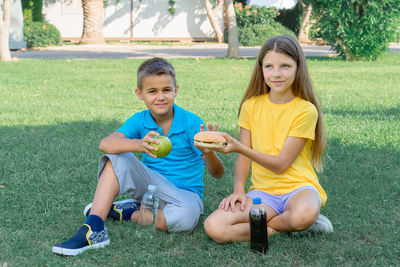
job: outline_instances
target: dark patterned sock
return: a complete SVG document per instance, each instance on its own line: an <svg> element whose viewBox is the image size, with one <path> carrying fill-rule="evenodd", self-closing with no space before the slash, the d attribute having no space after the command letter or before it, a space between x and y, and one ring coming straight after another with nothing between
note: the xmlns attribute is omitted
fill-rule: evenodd
<svg viewBox="0 0 400 267"><path fill-rule="evenodd" d="M90 214L86 219L85 224L87 224L91 227L92 231L94 231L98 232L103 230L104 228L104 222L99 216Z"/></svg>

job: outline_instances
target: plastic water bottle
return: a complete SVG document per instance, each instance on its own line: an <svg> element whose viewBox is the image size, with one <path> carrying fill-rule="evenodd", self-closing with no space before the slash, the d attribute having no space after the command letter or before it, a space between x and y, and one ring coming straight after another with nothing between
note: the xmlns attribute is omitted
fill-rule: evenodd
<svg viewBox="0 0 400 267"><path fill-rule="evenodd" d="M265 254L268 250L268 239L267 226L266 222L267 216L265 209L262 207L260 198L253 198L253 205L249 213L250 225L250 246L252 251L261 253Z"/></svg>
<svg viewBox="0 0 400 267"><path fill-rule="evenodd" d="M149 186L148 184L148 190L143 196L140 209L139 216L138 224L146 226L150 226L151 224L154 228L156 226L155 225L157 214L159 203L159 197L157 191L157 186L155 185L150 184Z"/></svg>

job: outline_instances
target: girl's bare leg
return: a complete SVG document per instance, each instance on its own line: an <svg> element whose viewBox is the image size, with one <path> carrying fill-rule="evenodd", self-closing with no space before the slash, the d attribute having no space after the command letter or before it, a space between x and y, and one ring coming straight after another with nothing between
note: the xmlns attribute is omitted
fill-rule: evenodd
<svg viewBox="0 0 400 267"><path fill-rule="evenodd" d="M238 202L236 205L235 212L230 211L232 210L227 211L220 209L215 210L204 222L204 227L207 234L215 241L219 243L223 243L237 241L248 241L250 237L249 212L252 205L252 200L249 198L247 198L246 207L242 212L240 209L240 205ZM267 221L276 216L276 212L270 207L263 204L264 208L266 209L267 215ZM267 230L269 235L277 232L272 228Z"/></svg>
<svg viewBox="0 0 400 267"><path fill-rule="evenodd" d="M311 190L303 190L295 195L288 201L285 212L279 215L274 217L268 222L268 226L280 232L289 232L300 231L306 229L314 223L318 216L320 211L320 202L319 197L317 193Z"/></svg>

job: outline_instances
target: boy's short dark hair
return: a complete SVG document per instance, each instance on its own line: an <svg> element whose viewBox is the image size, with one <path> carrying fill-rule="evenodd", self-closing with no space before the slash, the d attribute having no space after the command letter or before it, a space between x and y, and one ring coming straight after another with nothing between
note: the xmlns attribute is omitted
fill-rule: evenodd
<svg viewBox="0 0 400 267"><path fill-rule="evenodd" d="M170 76L173 80L174 84L175 87L176 85L176 80L174 67L167 61L163 58L155 57L156 58L149 59L142 63L138 69L137 74L137 86L141 91L142 87L144 78L145 78L151 75L161 75L165 74Z"/></svg>

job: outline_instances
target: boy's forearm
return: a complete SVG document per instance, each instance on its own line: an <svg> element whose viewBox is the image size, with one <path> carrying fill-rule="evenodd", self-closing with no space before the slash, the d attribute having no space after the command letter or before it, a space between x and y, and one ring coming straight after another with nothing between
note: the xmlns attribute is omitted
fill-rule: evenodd
<svg viewBox="0 0 400 267"><path fill-rule="evenodd" d="M218 179L222 177L224 173L224 166L222 160L217 156L215 152L210 152L212 153L203 154L202 157L203 161L204 161L207 168L207 169L212 176Z"/></svg>
<svg viewBox="0 0 400 267"><path fill-rule="evenodd" d="M99 149L103 152L107 154L116 154L128 152L143 152L141 144L142 140L138 139L131 139L115 137L109 137L105 138L100 142Z"/></svg>

